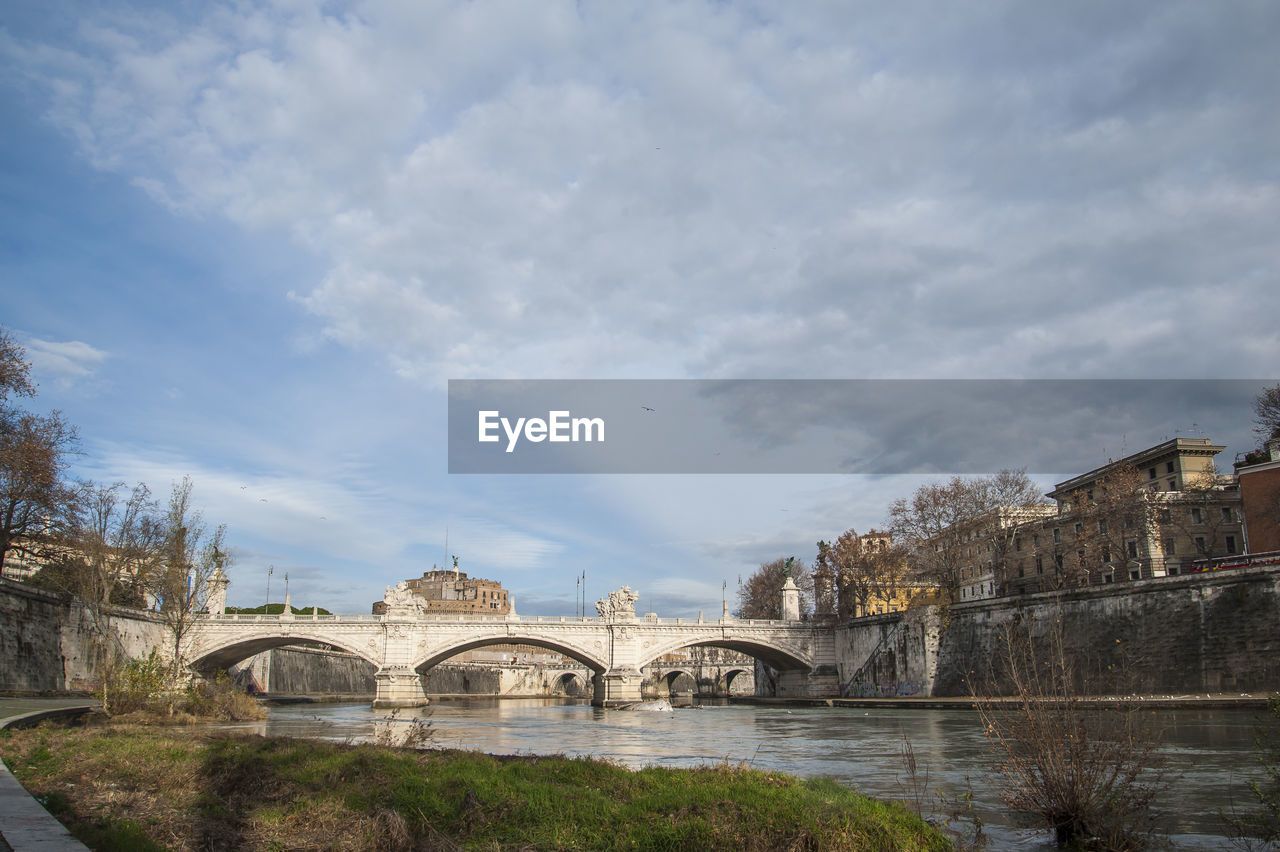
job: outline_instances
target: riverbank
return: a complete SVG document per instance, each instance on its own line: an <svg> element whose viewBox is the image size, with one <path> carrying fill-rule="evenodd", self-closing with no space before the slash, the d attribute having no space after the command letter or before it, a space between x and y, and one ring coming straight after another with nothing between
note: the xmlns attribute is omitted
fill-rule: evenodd
<svg viewBox="0 0 1280 852"><path fill-rule="evenodd" d="M831 849L947 849L947 839L899 805L868 799L834 782L742 768L728 763L695 769L652 768L636 771L603 761L561 757L502 757L467 751L398 749L385 746L183 732L135 727L97 726L64 728L46 727L0 734L0 754L23 784L91 848L115 843L117 848L333 848L335 838L343 838L341 849L382 849L436 847L627 849L661 848L770 849L809 846Z"/></svg>
<svg viewBox="0 0 1280 852"><path fill-rule="evenodd" d="M926 697L838 698L784 698L757 696L731 696L728 703L753 706L794 707L829 707L891 709L971 710L979 700L985 703L1013 702L1020 699L1000 697L987 698L955 697L938 698ZM1238 694L1190 694L1184 695L1087 696L1073 699L1103 707L1109 706L1136 704L1153 709L1267 709L1268 695Z"/></svg>

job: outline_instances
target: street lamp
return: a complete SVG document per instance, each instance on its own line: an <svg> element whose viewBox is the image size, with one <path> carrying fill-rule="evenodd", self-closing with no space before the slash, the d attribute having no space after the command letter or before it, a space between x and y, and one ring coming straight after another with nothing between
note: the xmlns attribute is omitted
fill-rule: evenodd
<svg viewBox="0 0 1280 852"><path fill-rule="evenodd" d="M269 565L267 583L266 600L266 604L264 607L264 615L269 613L270 591L270 580L274 570L274 564Z"/></svg>

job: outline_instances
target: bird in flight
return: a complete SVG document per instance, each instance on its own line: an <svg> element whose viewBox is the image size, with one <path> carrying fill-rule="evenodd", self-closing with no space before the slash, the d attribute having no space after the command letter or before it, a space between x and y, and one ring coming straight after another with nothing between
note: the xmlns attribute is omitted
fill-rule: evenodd
<svg viewBox="0 0 1280 852"><path fill-rule="evenodd" d="M652 408L647 406L642 406L642 409L646 411L653 412L655 409Z"/></svg>

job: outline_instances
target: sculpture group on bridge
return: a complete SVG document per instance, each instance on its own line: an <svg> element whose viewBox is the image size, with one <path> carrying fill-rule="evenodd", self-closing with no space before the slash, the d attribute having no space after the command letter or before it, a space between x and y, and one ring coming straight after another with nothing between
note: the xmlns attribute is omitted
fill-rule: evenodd
<svg viewBox="0 0 1280 852"><path fill-rule="evenodd" d="M624 585L621 589L610 592L607 598L600 598L595 605L599 616L605 620L612 620L619 617L626 618L635 616L635 605L639 597L638 593L632 590L628 585Z"/></svg>
<svg viewBox="0 0 1280 852"><path fill-rule="evenodd" d="M407 581L401 581L393 587L387 586L384 598L388 614L401 615L420 615L425 614L427 608L425 602L409 588Z"/></svg>

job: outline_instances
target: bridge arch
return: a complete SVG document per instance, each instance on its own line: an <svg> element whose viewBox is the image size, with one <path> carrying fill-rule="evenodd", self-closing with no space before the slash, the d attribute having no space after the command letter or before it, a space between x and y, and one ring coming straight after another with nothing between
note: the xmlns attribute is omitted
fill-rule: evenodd
<svg viewBox="0 0 1280 852"><path fill-rule="evenodd" d="M462 638L433 648L413 663L412 668L419 672L424 672L452 657L473 649L496 645L530 645L552 651L574 660L588 668L596 675L604 673L608 668L608 663L586 650L569 643L534 634L504 633Z"/></svg>
<svg viewBox="0 0 1280 852"><path fill-rule="evenodd" d="M309 647L327 646L353 655L369 663L376 669L381 666L381 661L362 650L358 644L345 641L340 637L291 630L290 635L236 637L224 642L215 642L195 650L187 660L187 667L198 674L208 674L219 669L224 669L258 654L275 648L299 645Z"/></svg>
<svg viewBox="0 0 1280 852"><path fill-rule="evenodd" d="M566 672L558 677L555 682L553 691L559 694L571 697L591 696L592 685L577 672Z"/></svg>
<svg viewBox="0 0 1280 852"><path fill-rule="evenodd" d="M675 668L663 674L662 678L666 686L668 695L674 694L677 681L682 677L686 678L690 687L689 692L695 694L699 692L700 685L695 674L692 672L683 668Z"/></svg>
<svg viewBox="0 0 1280 852"><path fill-rule="evenodd" d="M723 673L716 686L716 690L717 694L726 695L731 695L734 681L740 676L744 676L754 684L755 671L744 668L734 668Z"/></svg>
<svg viewBox="0 0 1280 852"><path fill-rule="evenodd" d="M640 662L641 666L648 665L660 657L690 647L716 647L730 649L763 661L774 669L781 671L811 670L813 664L797 649L791 649L745 637L726 637L710 639L689 639L665 644L652 649L646 649L645 658Z"/></svg>

